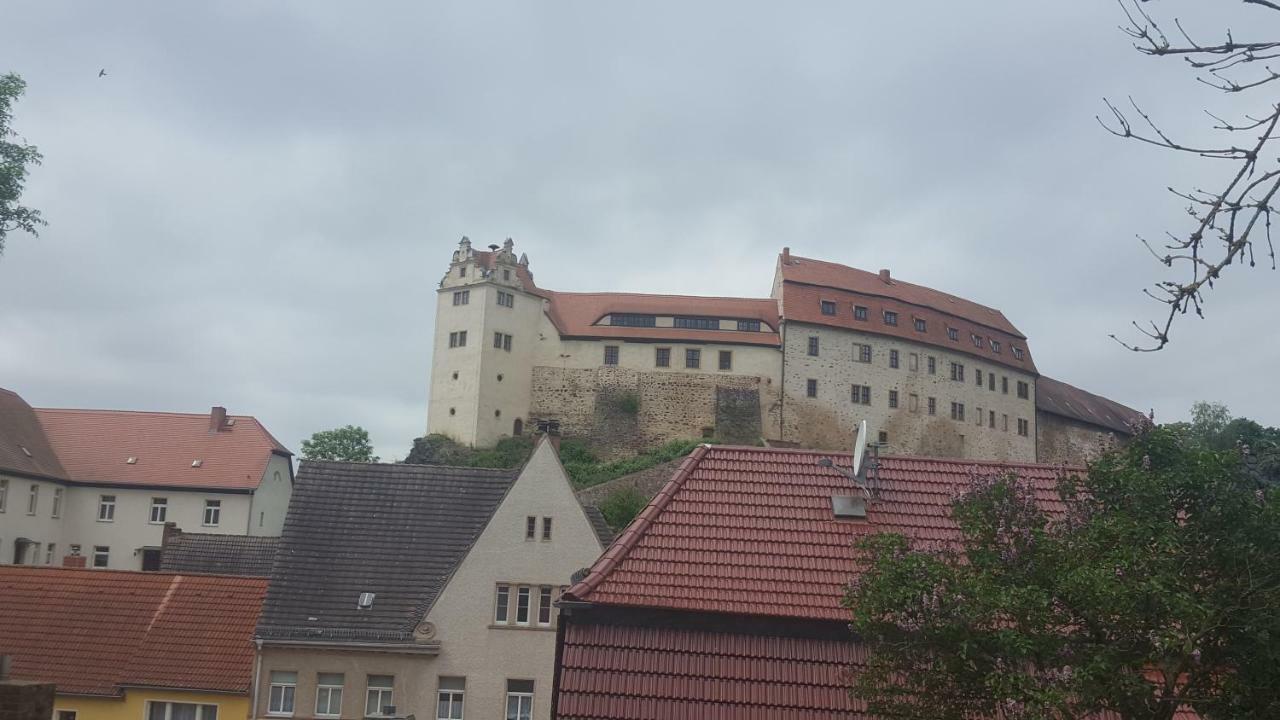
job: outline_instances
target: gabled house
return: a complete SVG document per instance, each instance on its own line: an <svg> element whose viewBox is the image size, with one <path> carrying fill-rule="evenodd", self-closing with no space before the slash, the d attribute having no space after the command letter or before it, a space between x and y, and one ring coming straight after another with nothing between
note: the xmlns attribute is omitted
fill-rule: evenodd
<svg viewBox="0 0 1280 720"><path fill-rule="evenodd" d="M54 720L240 720L248 716L254 666L253 632L265 595L266 579L252 578L0 565L0 648L11 657L13 679L56 684Z"/></svg>
<svg viewBox="0 0 1280 720"><path fill-rule="evenodd" d="M257 633L262 663L254 717L355 718L414 715L418 718L549 718L557 614L553 604L574 573L590 565L604 548L589 517L577 501L550 438L543 438L523 468L515 470L303 461L272 574L266 602Z"/></svg>
<svg viewBox="0 0 1280 720"><path fill-rule="evenodd" d="M164 525L169 521L210 534L279 536L294 481L291 454L254 417L229 415L223 407L214 407L208 414L31 408L18 394L0 388L0 563L49 565L63 563L99 568L158 570Z"/></svg>

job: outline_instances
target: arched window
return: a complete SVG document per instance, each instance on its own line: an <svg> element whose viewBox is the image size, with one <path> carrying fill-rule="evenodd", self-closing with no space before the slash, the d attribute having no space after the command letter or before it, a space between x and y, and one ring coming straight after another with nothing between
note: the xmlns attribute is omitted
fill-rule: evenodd
<svg viewBox="0 0 1280 720"><path fill-rule="evenodd" d="M518 436L522 435L523 427L523 422L521 418L516 418L513 423L513 436Z"/></svg>

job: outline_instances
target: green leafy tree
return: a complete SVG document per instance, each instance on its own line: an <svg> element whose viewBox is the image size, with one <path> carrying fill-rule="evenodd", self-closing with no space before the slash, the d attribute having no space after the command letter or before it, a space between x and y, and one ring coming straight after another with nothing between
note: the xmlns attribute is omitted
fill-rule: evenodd
<svg viewBox="0 0 1280 720"><path fill-rule="evenodd" d="M30 166L40 165L42 158L36 147L26 144L11 127L14 102L24 94L26 85L20 76L10 73L0 76L0 253L4 248L4 241L9 232L22 230L38 237L37 228L47 224L38 211L19 204Z"/></svg>
<svg viewBox="0 0 1280 720"><path fill-rule="evenodd" d="M348 425L343 427L314 433L311 438L302 442L302 458L308 460L325 460L373 463L380 459L373 454L373 450L367 431L359 426Z"/></svg>
<svg viewBox="0 0 1280 720"><path fill-rule="evenodd" d="M877 717L958 720L976 718L1075 720L1105 710L1122 719L1170 720L1179 706L1190 707L1203 718L1262 719L1280 717L1280 489L1261 485L1245 470L1241 453L1207 451L1172 429L1152 429L1092 464L1087 475L1062 480L1057 503L1037 502L1030 488L1008 475L978 479L952 506L963 540L954 547L917 547L898 534L875 535L859 544L868 567L846 594L854 632L867 649L866 663L855 668L852 691Z"/></svg>
<svg viewBox="0 0 1280 720"><path fill-rule="evenodd" d="M598 506L608 525L615 531L620 531L628 525L644 508L649 502L636 487L623 487L610 493Z"/></svg>

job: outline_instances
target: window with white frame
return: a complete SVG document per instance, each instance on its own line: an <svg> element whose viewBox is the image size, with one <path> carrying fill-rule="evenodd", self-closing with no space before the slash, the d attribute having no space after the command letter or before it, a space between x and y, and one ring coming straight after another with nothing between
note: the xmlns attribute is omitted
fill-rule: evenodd
<svg viewBox="0 0 1280 720"><path fill-rule="evenodd" d="M0 512L5 512L6 504L9 483L8 479L0 478Z"/></svg>
<svg viewBox="0 0 1280 720"><path fill-rule="evenodd" d="M46 552L45 565L52 565L56 552L56 547L55 543L49 543Z"/></svg>
<svg viewBox="0 0 1280 720"><path fill-rule="evenodd" d="M459 677L439 677L437 712L437 720L462 720L465 694L465 678Z"/></svg>
<svg viewBox="0 0 1280 720"><path fill-rule="evenodd" d="M30 485L27 512L28 515L35 515L37 511L38 503L39 485L35 483Z"/></svg>
<svg viewBox="0 0 1280 720"><path fill-rule="evenodd" d="M220 522L221 504L221 500L206 500L205 502L202 525L207 526L218 526Z"/></svg>
<svg viewBox="0 0 1280 720"><path fill-rule="evenodd" d="M498 584L496 592L495 611L494 620L496 624L507 624L509 616L510 592L510 585L506 584Z"/></svg>
<svg viewBox="0 0 1280 720"><path fill-rule="evenodd" d="M54 490L51 513L51 518L60 518L62 501L64 492L63 488L55 488Z"/></svg>
<svg viewBox="0 0 1280 720"><path fill-rule="evenodd" d="M116 502L116 496L112 495L100 495L99 502L97 520L101 522L113 522Z"/></svg>
<svg viewBox="0 0 1280 720"><path fill-rule="evenodd" d="M162 524L166 521L167 513L167 498L163 497L152 497L151 502L149 521L152 524Z"/></svg>
<svg viewBox="0 0 1280 720"><path fill-rule="evenodd" d="M384 710L394 706L393 691L394 676L384 675L368 675L366 687L367 687L365 717L384 717Z"/></svg>
<svg viewBox="0 0 1280 720"><path fill-rule="evenodd" d="M270 682L268 700L267 714L277 716L292 716L294 712L297 678L297 673L292 671L271 671L269 678Z"/></svg>
<svg viewBox="0 0 1280 720"><path fill-rule="evenodd" d="M538 617L538 624L542 626L546 626L550 625L552 616L552 590L551 586L541 586L539 590Z"/></svg>
<svg viewBox="0 0 1280 720"><path fill-rule="evenodd" d="M92 561L92 567L97 568L104 568L108 567L109 561L109 554L110 550L109 546L94 546Z"/></svg>
<svg viewBox="0 0 1280 720"><path fill-rule="evenodd" d="M147 720L218 720L218 706L213 704L201 704L174 702L148 701Z"/></svg>
<svg viewBox="0 0 1280 720"><path fill-rule="evenodd" d="M520 586L517 591L516 624L521 625L528 625L530 612L531 588L527 586Z"/></svg>
<svg viewBox="0 0 1280 720"><path fill-rule="evenodd" d="M508 679L507 685L506 720L531 720L532 716L533 702L534 680L516 680Z"/></svg>
<svg viewBox="0 0 1280 720"><path fill-rule="evenodd" d="M317 689L315 707L315 716L320 717L340 717L342 708L342 698L344 682L344 675L340 673L317 673Z"/></svg>

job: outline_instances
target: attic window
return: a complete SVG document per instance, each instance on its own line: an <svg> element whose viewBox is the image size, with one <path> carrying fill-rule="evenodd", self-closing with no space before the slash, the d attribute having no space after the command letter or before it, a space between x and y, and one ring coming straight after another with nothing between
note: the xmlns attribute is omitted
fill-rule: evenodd
<svg viewBox="0 0 1280 720"><path fill-rule="evenodd" d="M203 460L199 459L192 460L191 467L194 468L201 468Z"/></svg>
<svg viewBox="0 0 1280 720"><path fill-rule="evenodd" d="M235 425L235 417L227 417L224 426L227 427L231 427Z"/></svg>
<svg viewBox="0 0 1280 720"><path fill-rule="evenodd" d="M135 456L129 456L126 460L126 464L128 464L132 465L137 463L137 457Z"/></svg>
<svg viewBox="0 0 1280 720"><path fill-rule="evenodd" d="M358 596L357 608L361 610L367 610L371 608L373 604L375 596L375 593L367 592L363 592Z"/></svg>

